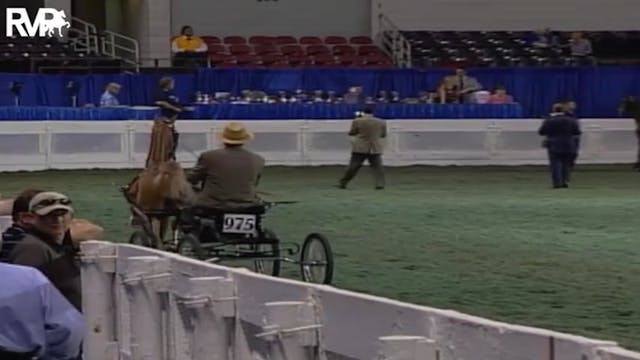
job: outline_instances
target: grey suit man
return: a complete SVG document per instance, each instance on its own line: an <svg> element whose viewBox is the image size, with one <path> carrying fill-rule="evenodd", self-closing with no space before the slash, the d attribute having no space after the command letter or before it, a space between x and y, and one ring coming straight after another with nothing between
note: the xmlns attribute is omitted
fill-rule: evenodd
<svg viewBox="0 0 640 360"><path fill-rule="evenodd" d="M363 115L353 120L348 134L353 137L350 163L344 175L339 182L339 187L345 189L347 185L355 176L361 167L365 160L367 159L374 172L376 190L385 188L385 182L382 162L383 144L383 140L387 135L386 122L373 116L373 109L368 107L363 110Z"/></svg>

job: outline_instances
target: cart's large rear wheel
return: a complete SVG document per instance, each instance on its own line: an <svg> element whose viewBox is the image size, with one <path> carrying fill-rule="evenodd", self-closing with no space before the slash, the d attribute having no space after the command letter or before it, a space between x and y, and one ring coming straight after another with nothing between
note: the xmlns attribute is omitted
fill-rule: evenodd
<svg viewBox="0 0 640 360"><path fill-rule="evenodd" d="M266 229L265 228L264 233L265 238L274 242L267 244L252 245L252 250L266 257L272 257L275 259L256 259L254 262L254 268L255 272L263 274L269 274L275 277L279 276L281 263L279 258L280 256L279 240L273 231Z"/></svg>
<svg viewBox="0 0 640 360"><path fill-rule="evenodd" d="M313 233L308 235L304 242L301 253L301 259L300 263L302 276L303 280L307 282L323 284L330 284L332 280L334 267L334 262L332 250L329 241L321 234Z"/></svg>

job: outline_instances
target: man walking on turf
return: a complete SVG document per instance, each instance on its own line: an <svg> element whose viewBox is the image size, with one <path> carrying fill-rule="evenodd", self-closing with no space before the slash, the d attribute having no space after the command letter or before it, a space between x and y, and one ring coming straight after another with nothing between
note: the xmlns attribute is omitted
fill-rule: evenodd
<svg viewBox="0 0 640 360"><path fill-rule="evenodd" d="M581 134L581 130L577 121L574 117L568 116L563 112L563 104L555 104L552 113L546 118L539 130L539 134L547 138L544 144L547 149L549 158L552 182L554 188L567 188L573 160L577 151L575 138Z"/></svg>
<svg viewBox="0 0 640 360"><path fill-rule="evenodd" d="M373 108L367 107L363 110L363 114L352 121L351 128L348 135L352 137L352 150L350 163L344 175L339 182L339 188L345 189L349 181L353 179L366 159L368 161L373 170L375 181L375 188L379 190L384 189L385 183L382 161L383 145L383 140L387 134L386 122L373 116Z"/></svg>

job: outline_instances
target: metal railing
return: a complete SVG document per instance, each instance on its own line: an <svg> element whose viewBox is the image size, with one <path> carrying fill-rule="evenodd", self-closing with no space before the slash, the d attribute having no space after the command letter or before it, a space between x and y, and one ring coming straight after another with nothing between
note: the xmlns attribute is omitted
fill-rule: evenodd
<svg viewBox="0 0 640 360"><path fill-rule="evenodd" d="M72 27L68 30L76 34L72 42L75 51L80 52L84 52L88 54L92 52L99 53L99 42L97 34L98 34L97 29L95 25L78 18L72 16Z"/></svg>
<svg viewBox="0 0 640 360"><path fill-rule="evenodd" d="M379 32L376 39L381 48L391 56L395 64L400 67L404 67L408 68L412 66L412 61L411 44L404 36L399 28L384 14L379 14Z"/></svg>
<svg viewBox="0 0 640 360"><path fill-rule="evenodd" d="M140 47L139 43L136 39L111 31L107 30L102 33L101 54L109 56L113 58L121 59L125 63L133 65L136 72L139 72L140 66Z"/></svg>

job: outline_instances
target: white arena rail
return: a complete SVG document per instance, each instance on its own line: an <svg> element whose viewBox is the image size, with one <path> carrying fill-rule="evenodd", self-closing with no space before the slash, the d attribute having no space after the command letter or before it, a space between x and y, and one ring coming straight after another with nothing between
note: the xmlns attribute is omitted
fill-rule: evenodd
<svg viewBox="0 0 640 360"><path fill-rule="evenodd" d="M25 170L94 168L143 168L149 141L152 121L49 121L36 122L16 121L0 121L0 171ZM384 162L390 166L417 165L510 165L547 164L547 154L541 146L542 138L536 133L542 121L538 119L490 120L388 120L389 134ZM246 121L247 126L257 135L249 147L265 156L268 165L308 166L313 165L345 165L349 160L349 140L346 134L351 123L347 120L275 120L271 121ZM632 119L582 119L583 133L579 162L584 164L627 163L636 162L637 144L634 133L635 125ZM181 135L178 159L188 166L192 165L200 152L219 146L217 135L227 121L178 121L177 128Z"/></svg>
<svg viewBox="0 0 640 360"><path fill-rule="evenodd" d="M539 329L491 321L453 311L424 307L338 289L257 274L244 269L234 269L200 262L174 254L130 245L91 241L82 244L83 307L88 320L88 332L84 343L86 360L142 359L249 360L253 359L296 360L316 359L473 360L640 360L640 354L619 348L615 342L597 340Z"/></svg>

